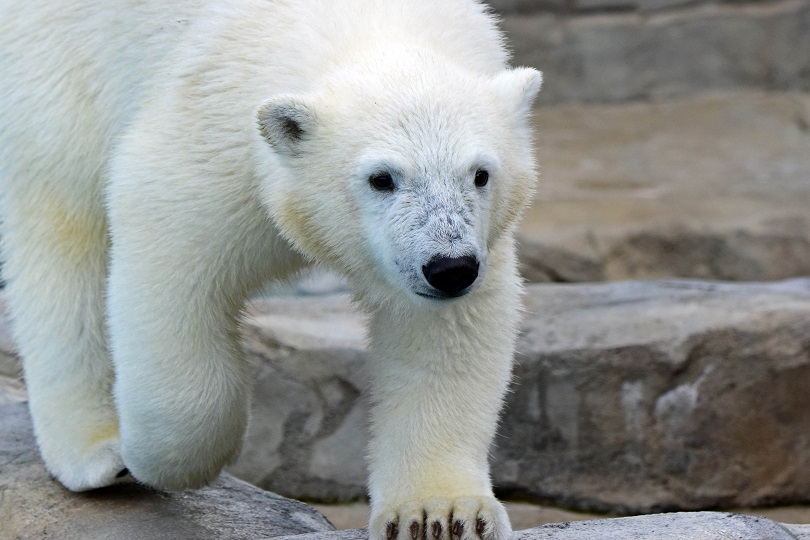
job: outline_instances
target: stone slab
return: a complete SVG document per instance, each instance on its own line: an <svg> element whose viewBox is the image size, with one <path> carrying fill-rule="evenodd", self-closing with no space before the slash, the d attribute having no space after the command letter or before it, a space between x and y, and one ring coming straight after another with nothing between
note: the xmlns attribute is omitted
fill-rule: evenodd
<svg viewBox="0 0 810 540"><path fill-rule="evenodd" d="M350 310L345 294L321 297L293 297L256 300L249 307L244 327L246 354L257 367L252 418L241 457L227 469L237 476L266 489L283 489L286 496L324 501L349 500L365 497L366 410L360 398L365 388L365 333L362 317Z"/></svg>
<svg viewBox="0 0 810 540"><path fill-rule="evenodd" d="M527 288L525 320L519 341L514 383L493 452L493 474L499 493L578 509L626 513L799 503L810 501L810 393L810 278L780 282L736 284L694 281L624 282L583 285L532 285ZM255 404L243 455L230 470L251 483L297 498L328 501L365 498L365 406L364 401L366 349L361 316L354 311L345 295L321 297L263 299L250 304L245 325L245 343L248 356L257 366Z"/></svg>
<svg viewBox="0 0 810 540"><path fill-rule="evenodd" d="M810 274L810 94L738 93L702 97L664 103L638 103L613 106L540 106L535 113L536 149L540 170L539 187L520 227L523 271L527 280L569 282L678 277L747 281L774 280Z"/></svg>
<svg viewBox="0 0 810 540"><path fill-rule="evenodd" d="M3 322L0 326L0 377L21 378L22 374L22 370L16 352L16 346L12 337L10 327L5 321L5 303L0 296L0 318Z"/></svg>
<svg viewBox="0 0 810 540"><path fill-rule="evenodd" d="M199 490L173 494L157 492L133 485L123 485L81 494L69 493L48 476L37 456L23 390L17 381L0 376L0 539L112 540L207 539L233 538L237 539L276 538L286 540L367 540L366 529L335 531L314 508L253 488L225 474L213 486ZM515 540L555 539L564 540L620 539L693 540L782 540L808 538L810 527L797 525L781 525L766 519L719 513L702 512L643 516L630 518L558 523L517 532Z"/></svg>
<svg viewBox="0 0 810 540"><path fill-rule="evenodd" d="M259 489L224 473L212 486L200 490L171 493L154 491L134 484L116 486L79 494L68 491L50 477L37 453L24 393L17 382L0 377L0 540L20 540L50 538L62 540L210 540L226 538L250 540L334 529L326 519L312 507Z"/></svg>
<svg viewBox="0 0 810 540"><path fill-rule="evenodd" d="M503 491L583 509L633 513L667 510L766 505L810 500L810 445L805 436L810 426L810 311L810 279L769 284L729 284L683 281L661 282L621 282L613 284L530 287L526 302L527 318L519 345L518 365L493 460L493 475Z"/></svg>
<svg viewBox="0 0 810 540"><path fill-rule="evenodd" d="M487 2L498 12L504 14L548 12L570 14L615 13L622 13L630 11L649 12L655 12L697 6L711 2L711 0L576 0L491 0ZM758 0L745 0L751 3ZM722 0L727 2L735 0Z"/></svg>
<svg viewBox="0 0 810 540"><path fill-rule="evenodd" d="M519 531L538 527L546 524L603 519L614 517L606 514L579 512L543 504L505 500L504 504L514 530ZM728 513L764 518L781 524L793 534L810 534L810 505L787 505L750 508L729 509ZM369 503L356 502L337 504L314 504L315 508L322 512L337 529L341 530L365 527L368 521L369 511Z"/></svg>
<svg viewBox="0 0 810 540"><path fill-rule="evenodd" d="M796 540L810 540L810 525L802 525L784 524L785 529L792 534Z"/></svg>
<svg viewBox="0 0 810 540"><path fill-rule="evenodd" d="M600 520L551 524L520 532L515 536L515 540L655 540L794 540L794 536L781 525L766 519L740 515L711 512L700 512L696 513L675 513Z"/></svg>
<svg viewBox="0 0 810 540"><path fill-rule="evenodd" d="M810 500L810 446L804 435L810 427L810 364L810 279L764 284L729 284L688 281L529 286L526 302L527 314L519 344L515 380L493 454L493 475L502 493L583 509L629 513L800 502ZM365 438L363 393L365 350L359 316L352 311L345 296L325 299L267 299L251 306L246 343L250 356L263 365L256 393L257 412L251 425L245 456L231 469L250 481L292 496L327 501L365 497L363 450ZM331 319L331 331L318 346L323 316ZM281 322L290 313L291 323Z"/></svg>
<svg viewBox="0 0 810 540"><path fill-rule="evenodd" d="M540 103L614 103L632 100L657 100L688 97L699 93L748 89L792 91L810 89L810 55L797 52L810 50L810 3L806 0L778 0L763 2L639 2L580 0L557 6L544 2L535 6L527 0L497 1L505 12L502 24L512 48L515 64L537 67L545 72L544 88L539 97Z"/></svg>
<svg viewBox="0 0 810 540"><path fill-rule="evenodd" d="M588 521L568 522L547 525L518 532L514 535L514 540L719 540L795 540L803 536L797 536L785 526L763 518L716 512L698 512L694 513L674 513ZM367 532L361 528L323 533L314 533L287 537L283 540L364 540ZM801 528L796 528L797 533L802 535Z"/></svg>

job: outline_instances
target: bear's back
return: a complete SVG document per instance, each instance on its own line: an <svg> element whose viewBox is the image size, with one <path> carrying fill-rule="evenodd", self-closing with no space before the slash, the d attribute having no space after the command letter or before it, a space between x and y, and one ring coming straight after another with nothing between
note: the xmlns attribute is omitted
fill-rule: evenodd
<svg viewBox="0 0 810 540"><path fill-rule="evenodd" d="M242 96L251 103L221 100L223 107L232 102L246 111L222 112L227 122L240 117L273 94L309 91L323 73L365 43L393 41L426 48L469 70L493 74L504 67L507 60L502 37L486 7L473 0L277 0L243 0L227 2L196 0L161 1L111 0L0 0L0 118L0 181L30 181L30 176L68 176L71 182L92 182L97 190L109 156L121 134L145 106L178 89L193 98L196 92L201 99L218 92Z"/></svg>

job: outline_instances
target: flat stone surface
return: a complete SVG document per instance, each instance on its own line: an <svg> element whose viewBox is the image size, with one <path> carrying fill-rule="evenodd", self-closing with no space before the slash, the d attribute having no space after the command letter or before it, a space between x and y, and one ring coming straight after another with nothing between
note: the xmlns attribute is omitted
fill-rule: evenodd
<svg viewBox="0 0 810 540"><path fill-rule="evenodd" d="M711 512L663 514L601 520L552 524L520 532L515 536L516 540L539 540L543 539L566 540L677 540L789 540L796 538L782 526L767 519L741 515Z"/></svg>
<svg viewBox="0 0 810 540"><path fill-rule="evenodd" d="M301 535L283 537L279 540L366 540L368 537L368 532L364 529L350 529L346 530L320 533L312 533Z"/></svg>
<svg viewBox="0 0 810 540"><path fill-rule="evenodd" d="M579 512L552 506L526 502L504 501L513 529L518 531L537 527L548 524L603 519L614 517L604 514ZM787 506L731 509L731 513L763 518L780 523L794 534L810 534L810 506L793 505ZM316 509L323 513L338 530L363 528L368 521L369 507L367 503L356 502L343 504L315 504Z"/></svg>
<svg viewBox="0 0 810 540"><path fill-rule="evenodd" d="M599 519L610 517L604 514L577 512L552 506L524 502L502 501L505 506L514 530L522 530L537 527L544 524ZM330 522L339 530L358 529L367 526L369 515L369 505L365 502L354 502L341 504L312 504L316 509L325 515ZM806 516L810 519L810 510L802 507Z"/></svg>
<svg viewBox="0 0 810 540"><path fill-rule="evenodd" d="M326 519L312 507L259 489L225 474L211 486L200 490L172 493L154 491L133 484L117 486L80 494L69 492L49 476L37 453L24 393L18 383L0 376L0 539L117 540L143 539L200 540L229 538L250 540L334 529Z"/></svg>
<svg viewBox="0 0 810 540"><path fill-rule="evenodd" d="M726 513L707 512L673 513L589 521L569 522L547 525L518 532L515 536L515 540L726 540L794 540L802 537L801 527L790 530L784 526L767 519ZM362 540L366 538L364 530L358 529L322 533L314 533L285 538L285 540Z"/></svg>
<svg viewBox="0 0 810 540"><path fill-rule="evenodd" d="M536 196L520 227L524 273L530 281L589 281L683 277L747 281L782 279L810 274L810 94L741 93L702 97L657 104L645 103L611 106L543 106L535 111L537 159L541 172Z"/></svg>
<svg viewBox="0 0 810 540"><path fill-rule="evenodd" d="M649 12L657 12L682 8L691 8L714 1L712 0L577 0L491 0L487 2L497 11L504 14L541 12L545 11L572 15L597 13L625 13L630 11ZM744 0L750 2L755 0ZM728 2L733 0L723 0Z"/></svg>
<svg viewBox="0 0 810 540"><path fill-rule="evenodd" d="M793 535L796 540L810 540L810 525L798 525L784 524L785 529L789 531Z"/></svg>

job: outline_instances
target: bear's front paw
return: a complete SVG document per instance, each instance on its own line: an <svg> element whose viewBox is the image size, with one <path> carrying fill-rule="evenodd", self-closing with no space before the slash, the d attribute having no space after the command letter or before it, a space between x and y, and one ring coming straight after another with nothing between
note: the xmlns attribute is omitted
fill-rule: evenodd
<svg viewBox="0 0 810 540"><path fill-rule="evenodd" d="M369 532L370 540L508 540L512 533L508 516L502 504L493 497L462 497L454 499L434 499L426 501L412 501L390 506L374 513L371 517Z"/></svg>
<svg viewBox="0 0 810 540"><path fill-rule="evenodd" d="M43 452L48 470L68 489L78 492L99 488L121 483L129 483L134 481L128 472L120 455L117 437L97 443L83 445L71 440L65 440L58 445L59 451L51 451Z"/></svg>

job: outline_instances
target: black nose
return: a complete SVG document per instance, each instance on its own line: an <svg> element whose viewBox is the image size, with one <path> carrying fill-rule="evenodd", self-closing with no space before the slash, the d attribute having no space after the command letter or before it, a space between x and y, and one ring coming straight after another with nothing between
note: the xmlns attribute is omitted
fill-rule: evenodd
<svg viewBox="0 0 810 540"><path fill-rule="evenodd" d="M465 256L455 258L443 257L435 258L422 267L423 274L431 286L448 295L455 295L472 285L478 276L479 264L476 258L472 256Z"/></svg>

